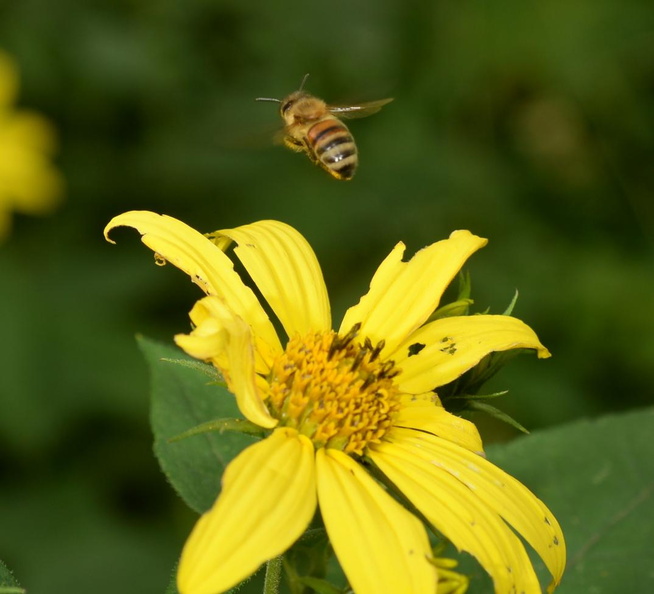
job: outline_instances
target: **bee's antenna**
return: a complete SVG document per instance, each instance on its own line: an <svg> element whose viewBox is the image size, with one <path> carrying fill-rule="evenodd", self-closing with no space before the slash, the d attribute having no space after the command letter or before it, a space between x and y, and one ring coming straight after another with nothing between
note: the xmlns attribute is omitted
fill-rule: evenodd
<svg viewBox="0 0 654 594"><path fill-rule="evenodd" d="M301 84L299 88L299 91L302 91L307 80L309 76L309 73L306 73L303 78Z"/></svg>
<svg viewBox="0 0 654 594"><path fill-rule="evenodd" d="M255 98L255 101L263 101L276 102L281 103L281 100L276 98L260 97L259 98Z"/></svg>

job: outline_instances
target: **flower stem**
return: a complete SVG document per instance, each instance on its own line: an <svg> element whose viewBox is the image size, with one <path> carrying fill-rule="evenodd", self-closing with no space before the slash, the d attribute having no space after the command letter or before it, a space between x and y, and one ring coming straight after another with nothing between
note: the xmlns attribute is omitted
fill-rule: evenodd
<svg viewBox="0 0 654 594"><path fill-rule="evenodd" d="M282 555L269 560L266 565L266 571L264 581L264 587L263 594L278 594L280 589L282 566Z"/></svg>

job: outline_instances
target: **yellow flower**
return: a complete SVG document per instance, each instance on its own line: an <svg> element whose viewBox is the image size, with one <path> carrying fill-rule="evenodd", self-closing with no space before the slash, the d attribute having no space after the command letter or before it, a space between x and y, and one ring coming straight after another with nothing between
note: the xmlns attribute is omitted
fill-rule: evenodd
<svg viewBox="0 0 654 594"><path fill-rule="evenodd" d="M25 110L14 110L13 105L18 89L18 75L13 61L8 55L0 51L0 240L9 233L12 210L27 214L47 214L58 202L61 195L62 185L61 177L48 160L54 151L54 132L50 124L39 115Z"/></svg>
<svg viewBox="0 0 654 594"><path fill-rule="evenodd" d="M565 567L565 547L562 532L552 513L526 487L483 458L481 441L474 424L446 412L434 392L477 364L487 353L517 348L535 349L540 357L550 356L533 331L516 317L489 315L450 317L428 321L444 291L469 256L487 242L467 231L455 231L448 239L430 245L403 263L404 244L398 243L374 274L368 294L347 311L337 333L332 330L328 295L316 257L305 239L291 227L277 221L263 221L205 236L172 217L134 211L117 216L106 226L105 235L116 226L134 226L160 262L168 261L187 273L208 294L191 309L192 333L175 337L178 344L190 355L211 362L221 371L245 418L271 431L270 436L244 450L226 467L218 500L199 520L183 549L177 583L182 594L215 594L229 589L254 572L264 562L284 552L302 534L319 506L332 546L356 594L435 594L438 579L424 522L447 537L459 549L473 554L494 580L496 593L534 593L542 590L517 531L543 559L557 585ZM289 338L280 337L255 293L241 281L225 251L231 242L238 244L234 251ZM398 491L422 517L399 504L370 472Z"/></svg>

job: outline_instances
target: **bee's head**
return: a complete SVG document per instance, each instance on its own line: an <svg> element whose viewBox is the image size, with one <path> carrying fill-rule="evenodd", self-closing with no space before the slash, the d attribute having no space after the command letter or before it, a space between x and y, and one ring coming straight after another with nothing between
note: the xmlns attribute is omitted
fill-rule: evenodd
<svg viewBox="0 0 654 594"><path fill-rule="evenodd" d="M303 99L309 96L309 94L301 90L299 90L292 93L283 99L280 103L280 114L282 118L286 119L288 116L292 107L294 106Z"/></svg>
<svg viewBox="0 0 654 594"><path fill-rule="evenodd" d="M314 97L309 93L303 90L308 74L303 77L303 79L299 89L282 99L270 98L264 97L256 99L259 101L270 101L280 103L280 114L286 125L290 125L299 120L311 119L319 103L319 109L324 107L324 102Z"/></svg>

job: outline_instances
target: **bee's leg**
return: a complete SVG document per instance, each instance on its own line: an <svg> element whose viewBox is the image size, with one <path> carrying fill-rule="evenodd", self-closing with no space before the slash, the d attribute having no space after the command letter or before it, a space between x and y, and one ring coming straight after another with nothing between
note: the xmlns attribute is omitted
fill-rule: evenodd
<svg viewBox="0 0 654 594"><path fill-rule="evenodd" d="M305 144L291 136L285 136L283 139L284 145L295 152L305 152L306 150Z"/></svg>

